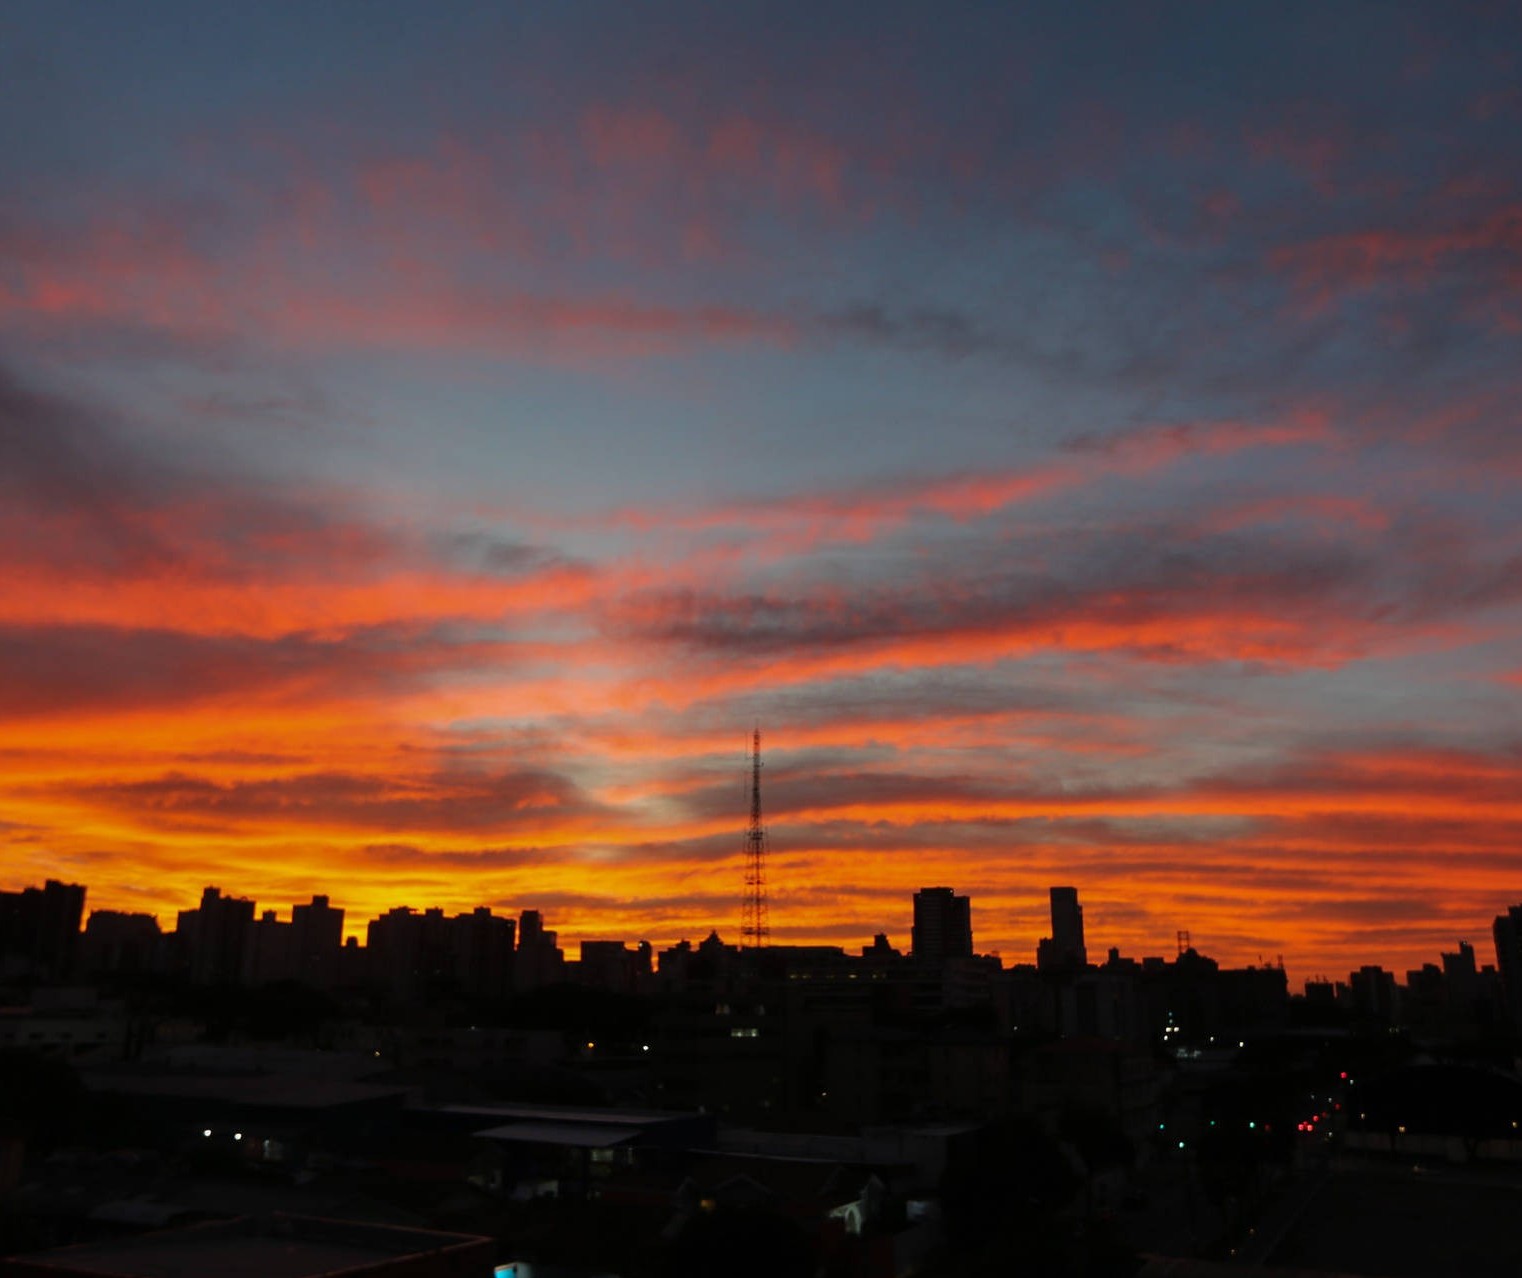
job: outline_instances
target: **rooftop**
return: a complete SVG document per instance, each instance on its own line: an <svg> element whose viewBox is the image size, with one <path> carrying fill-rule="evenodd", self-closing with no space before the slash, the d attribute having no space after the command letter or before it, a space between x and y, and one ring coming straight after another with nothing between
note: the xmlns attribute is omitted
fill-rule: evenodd
<svg viewBox="0 0 1522 1278"><path fill-rule="evenodd" d="M0 1272L37 1275L108 1275L114 1278L201 1278L214 1272L218 1278L320 1278L324 1276L382 1274L398 1262L437 1254L441 1273L490 1275L493 1251L491 1241L477 1236L271 1214L56 1249L0 1262ZM409 1265L408 1273L424 1272Z"/></svg>
<svg viewBox="0 0 1522 1278"><path fill-rule="evenodd" d="M545 1122L518 1122L482 1130L474 1134L479 1138L517 1143L552 1145L594 1149L610 1148L634 1140L639 1134L639 1129L627 1126Z"/></svg>
<svg viewBox="0 0 1522 1278"><path fill-rule="evenodd" d="M339 1079L266 1074L227 1074L144 1069L140 1070L99 1070L83 1075L91 1091L131 1096L213 1101L254 1107L313 1110L399 1099L406 1095L406 1088L346 1081Z"/></svg>
<svg viewBox="0 0 1522 1278"><path fill-rule="evenodd" d="M491 1105L446 1105L437 1107L439 1112L517 1121L542 1122L588 1123L604 1126L645 1127L700 1117L695 1112L601 1108L586 1108L552 1105L495 1104Z"/></svg>

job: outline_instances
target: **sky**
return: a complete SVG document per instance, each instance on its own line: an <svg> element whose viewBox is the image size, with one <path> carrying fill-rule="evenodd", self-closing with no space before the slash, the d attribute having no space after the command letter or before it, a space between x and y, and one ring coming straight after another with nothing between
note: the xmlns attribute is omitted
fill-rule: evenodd
<svg viewBox="0 0 1522 1278"><path fill-rule="evenodd" d="M1522 24L1511 5L1152 5L161 3L0 2L0 888L57 877L89 884L88 906L174 915L211 883L277 910L327 891L355 934L390 905L541 910L573 955L579 938L739 940L751 730L761 729L772 941L908 945L913 890L943 884L971 896L977 949L1031 962L1054 883L1079 887L1091 953L1172 954L1179 929L1224 964L1284 961L1292 982L1377 961L1404 972L1467 939L1490 961L1489 920L1522 897Z"/></svg>

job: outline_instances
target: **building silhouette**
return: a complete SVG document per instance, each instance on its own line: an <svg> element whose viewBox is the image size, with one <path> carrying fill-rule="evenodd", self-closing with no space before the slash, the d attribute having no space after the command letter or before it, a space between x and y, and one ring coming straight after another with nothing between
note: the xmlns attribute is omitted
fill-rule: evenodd
<svg viewBox="0 0 1522 1278"><path fill-rule="evenodd" d="M9 969L56 979L67 976L73 966L86 893L84 886L49 879L42 888L28 887L18 892L0 892L0 972Z"/></svg>
<svg viewBox="0 0 1522 1278"><path fill-rule="evenodd" d="M579 984L626 994L639 993L648 988L653 970L653 950L648 942L642 941L634 948L628 948L622 940L582 940L576 974Z"/></svg>
<svg viewBox="0 0 1522 1278"><path fill-rule="evenodd" d="M1493 937L1505 1004L1512 1028L1522 1033L1522 904L1509 907L1506 913L1496 917L1493 924Z"/></svg>
<svg viewBox="0 0 1522 1278"><path fill-rule="evenodd" d="M514 979L515 987L523 991L564 980L564 956L557 943L558 938L556 932L544 929L541 911L526 908L521 912L518 924Z"/></svg>
<svg viewBox="0 0 1522 1278"><path fill-rule="evenodd" d="M250 927L243 957L242 978L246 984L255 985L291 979L295 968L292 946L292 923L279 920L275 910L269 909L262 912Z"/></svg>
<svg viewBox="0 0 1522 1278"><path fill-rule="evenodd" d="M164 939L157 920L154 915L106 910L91 911L80 941L78 972L86 977L107 973L142 974L159 970Z"/></svg>
<svg viewBox="0 0 1522 1278"><path fill-rule="evenodd" d="M700 944L681 942L655 955L647 942L585 938L578 960L569 963L538 909L524 909L519 918L497 917L484 905L462 915L397 906L369 922L366 943L342 937L345 913L322 894L291 908L288 921L210 886L167 934L151 915L96 910L80 932L85 887L53 882L0 893L0 975L20 988L122 977L167 976L202 985L297 981L349 999L384 994L384 1012L463 999L489 1003L550 985L570 984L617 993L695 999L704 1035L763 1028L714 1021L718 1006L805 1009L822 1027L868 1021L885 1009L910 1017L991 1005L1010 1034L1161 1044L1175 1051L1284 1026L1291 1011L1307 1022L1403 1026L1425 1035L1475 1038L1522 1025L1522 904L1494 918L1497 967L1479 967L1468 943L1403 975L1368 964L1339 983L1309 981L1292 1009L1283 965L1225 969L1188 946L1174 960L1122 958L1116 949L1101 966L1088 964L1082 905L1074 885L1050 887L1051 935L1040 939L1035 963L1005 968L999 957L974 954L969 898L946 886L925 887L913 894L912 950L902 956L881 933L857 955L836 946L738 947L711 934ZM796 1074L779 1095L809 1095L805 1072ZM760 1049L724 1044L724 1053Z"/></svg>
<svg viewBox="0 0 1522 1278"><path fill-rule="evenodd" d="M1362 1023L1380 1026L1392 1026L1400 1021L1401 1002L1400 991L1393 973L1376 964L1366 964L1350 974L1348 983L1352 1014ZM1419 983L1418 996L1422 992Z"/></svg>
<svg viewBox="0 0 1522 1278"><path fill-rule="evenodd" d="M956 895L951 887L928 887L916 892L913 902L912 954L915 959L925 961L939 961L952 958L965 958L973 956L973 947L969 897Z"/></svg>
<svg viewBox="0 0 1522 1278"><path fill-rule="evenodd" d="M179 947L178 961L191 983L201 985L239 982L243 978L245 958L253 930L255 903L248 899L222 896L220 888L209 886L204 889L200 906L178 912L176 933Z"/></svg>
<svg viewBox="0 0 1522 1278"><path fill-rule="evenodd" d="M332 907L328 895L314 895L310 903L292 906L291 951L294 967L292 976L318 988L330 988L337 983L345 911Z"/></svg>
<svg viewBox="0 0 1522 1278"><path fill-rule="evenodd" d="M1087 966L1087 957L1084 937L1083 914L1076 887L1068 886L1055 886L1049 889L1052 935L1039 941L1036 964L1040 970L1064 970Z"/></svg>
<svg viewBox="0 0 1522 1278"><path fill-rule="evenodd" d="M456 916L450 923L450 947L454 958L455 976L463 993L478 998L499 998L511 993L517 920L494 915L488 907L479 906L470 913Z"/></svg>

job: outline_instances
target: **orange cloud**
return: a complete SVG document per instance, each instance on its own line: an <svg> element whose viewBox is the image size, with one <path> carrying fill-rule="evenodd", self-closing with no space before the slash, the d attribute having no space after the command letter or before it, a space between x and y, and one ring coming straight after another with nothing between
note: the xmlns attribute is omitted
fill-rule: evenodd
<svg viewBox="0 0 1522 1278"><path fill-rule="evenodd" d="M1079 882L1096 942L1157 953L1181 924L1229 963L1282 953L1305 971L1382 959L1412 965L1482 927L1522 826L1516 759L1506 747L1311 749L1264 708L1209 689L1298 676L1471 637L1483 609L1517 602L1502 553L1455 521L1439 537L1369 498L1198 502L1163 521L1028 519L1041 500L1250 452L1340 447L1325 415L1151 426L1061 449L1024 470L939 476L709 508L663 522L653 510L616 511L572 528L503 512L429 513L383 528L365 516L365 494L260 490L171 465L74 405L1 381L7 516L46 537L0 541L0 775L5 873L18 883L61 874L89 882L95 907L152 909L168 919L209 881L277 905L326 889L349 910L352 930L394 903L545 908L566 938L639 934L661 944L731 926L738 909L744 773L735 728L763 717L770 742L765 799L776 851L773 915L779 937L860 944L881 928L903 941L910 893L931 878L971 891L981 944L1026 958L1045 924L1040 893L1053 881ZM557 552L553 536L613 529L620 549L583 561ZM916 566L878 575L870 550L908 547ZM840 573L810 552L833 541L862 549ZM1255 762L1231 768L1209 757L1216 748Z"/></svg>

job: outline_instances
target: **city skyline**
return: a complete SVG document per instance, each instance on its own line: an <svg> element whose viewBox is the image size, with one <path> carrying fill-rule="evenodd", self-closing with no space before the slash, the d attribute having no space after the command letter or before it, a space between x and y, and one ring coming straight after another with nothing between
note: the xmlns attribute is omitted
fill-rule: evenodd
<svg viewBox="0 0 1522 1278"><path fill-rule="evenodd" d="M1522 878L1522 135L1518 14L1456 5L1294 3L1248 13L1169 4L1092 16L1063 6L496 6L412 3L87 5L8 4L0 24L0 534L0 859L6 884L89 882L94 906L168 916L209 882L285 903L323 883L358 917L405 899L453 911L533 900L569 936L740 934L749 731L762 728L772 939L854 945L889 926L926 882L972 897L980 947L1033 954L1052 884L1080 884L1088 934L1140 955L1184 931L1227 964L1285 958L1307 972L1412 967L1485 928Z"/></svg>
<svg viewBox="0 0 1522 1278"><path fill-rule="evenodd" d="M84 937L92 914L111 915L108 929L114 935L123 922L151 917L163 938L172 937L207 904L240 911L248 928L258 923L312 927L311 919L328 919L320 928L334 948L356 944L363 950L374 940L375 926L405 916L421 920L426 914L447 922L483 921L507 924L508 950L516 949L513 939L536 950L544 943L570 960L582 946L649 948L656 957L713 937L734 952L811 947L808 942L748 942L740 928L725 929L716 921L696 934L661 939L645 931L580 935L564 931L532 901L468 905L456 911L433 903L390 902L372 916L350 911L329 891L310 890L310 898L276 906L221 884L209 884L166 918L93 906L81 910L77 935ZM945 886L923 886L902 903L901 918L866 936L825 943L847 955L891 952L937 963L967 959L995 959L1005 971L1016 966L1063 974L1101 966L1116 956L1125 962L1171 960L1189 949L1211 960L1220 958L1205 945L1195 946L1187 928L1140 950L1126 951L1102 935L1091 953L1086 952L1084 914L1079 888L1070 885L1047 888L1048 920L1036 930L1052 931L1027 953L1008 953L977 943L971 898ZM1477 930L1479 951L1498 960L1491 967L1499 976L1518 962L1517 930L1522 908L1498 903L1490 921ZM1341 972L1298 969L1291 955L1277 954L1227 964L1243 968L1274 968L1292 975L1290 987L1340 980ZM1368 954L1349 969L1350 977L1377 967L1393 979L1420 971L1390 965ZM78 893L80 906L88 902L89 885L49 880L45 887L60 900ZM19 885L13 889L0 882L0 901L43 891L43 884ZM1452 938L1456 951L1476 948L1473 936ZM1436 951L1420 957L1425 963L1452 958L1451 953ZM56 931L60 908L56 900L47 915ZM1515 998L1516 977L1507 983L1508 997Z"/></svg>

